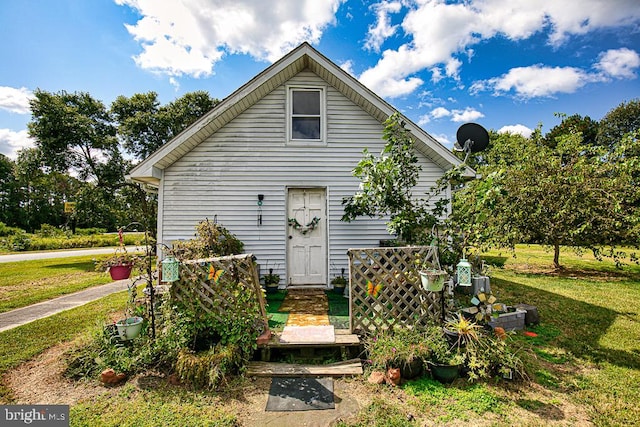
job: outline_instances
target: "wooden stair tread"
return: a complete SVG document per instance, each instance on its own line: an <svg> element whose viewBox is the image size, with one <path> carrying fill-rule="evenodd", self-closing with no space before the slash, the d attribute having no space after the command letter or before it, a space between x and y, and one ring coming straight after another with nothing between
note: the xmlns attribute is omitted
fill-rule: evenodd
<svg viewBox="0 0 640 427"><path fill-rule="evenodd" d="M287 343L283 343L279 341L279 337L277 333L275 333L268 343L258 345L259 348L267 347L274 348L282 348L286 347L290 348L311 347L332 347L355 346L360 345L360 339L358 335L352 334L346 329L335 329L335 342L331 343Z"/></svg>
<svg viewBox="0 0 640 427"><path fill-rule="evenodd" d="M253 361L248 364L247 374L251 376L270 377L289 377L312 376L334 376L357 375L363 375L363 370L360 358L326 365L292 364L286 363L264 362Z"/></svg>

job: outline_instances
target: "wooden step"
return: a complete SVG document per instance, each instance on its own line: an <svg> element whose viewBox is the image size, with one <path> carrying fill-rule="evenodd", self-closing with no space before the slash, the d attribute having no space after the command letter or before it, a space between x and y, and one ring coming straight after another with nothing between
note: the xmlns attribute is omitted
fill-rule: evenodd
<svg viewBox="0 0 640 427"><path fill-rule="evenodd" d="M362 364L360 359L351 359L351 360L325 365L291 364L285 363L263 362L253 361L248 364L247 374L251 376L266 377L297 377L320 376L331 376L335 377L361 375L363 374Z"/></svg>
<svg viewBox="0 0 640 427"><path fill-rule="evenodd" d="M267 343L258 345L259 348L292 348L315 347L319 348L326 347L351 347L360 345L360 340L359 336L355 334L351 334L349 330L345 329L335 329L335 343L315 343L311 342L307 343L283 343L279 341L279 336L276 332Z"/></svg>

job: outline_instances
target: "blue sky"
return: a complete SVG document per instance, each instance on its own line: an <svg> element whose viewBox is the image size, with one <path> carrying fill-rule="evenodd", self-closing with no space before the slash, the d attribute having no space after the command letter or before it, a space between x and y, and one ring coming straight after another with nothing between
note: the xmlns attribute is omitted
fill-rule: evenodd
<svg viewBox="0 0 640 427"><path fill-rule="evenodd" d="M450 148L457 129L463 122L477 122L490 129L527 134L541 123L545 132L560 121L553 113L580 114L598 120L619 103L640 97L640 2L636 0L466 0L401 0L397 1L329 0L1 0L0 11L0 153L15 159L16 151L33 143L25 132L30 116L27 102L36 88L48 91L85 91L108 105L119 95L156 91L164 104L190 91L205 90L221 100L303 41L307 41Z"/></svg>

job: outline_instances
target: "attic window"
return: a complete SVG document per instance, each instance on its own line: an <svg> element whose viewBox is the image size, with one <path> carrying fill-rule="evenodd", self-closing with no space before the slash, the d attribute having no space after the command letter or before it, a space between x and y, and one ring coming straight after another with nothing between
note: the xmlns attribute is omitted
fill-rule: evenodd
<svg viewBox="0 0 640 427"><path fill-rule="evenodd" d="M323 94L322 89L298 88L292 88L290 91L290 136L291 140L316 141L321 141L323 138L322 126L323 114Z"/></svg>

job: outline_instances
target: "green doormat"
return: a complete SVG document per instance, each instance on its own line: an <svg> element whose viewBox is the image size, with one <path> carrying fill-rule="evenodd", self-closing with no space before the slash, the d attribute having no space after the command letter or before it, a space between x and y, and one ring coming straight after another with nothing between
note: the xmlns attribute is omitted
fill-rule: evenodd
<svg viewBox="0 0 640 427"><path fill-rule="evenodd" d="M333 387L333 378L291 378L273 377L267 402L266 411L298 411L335 409Z"/></svg>

